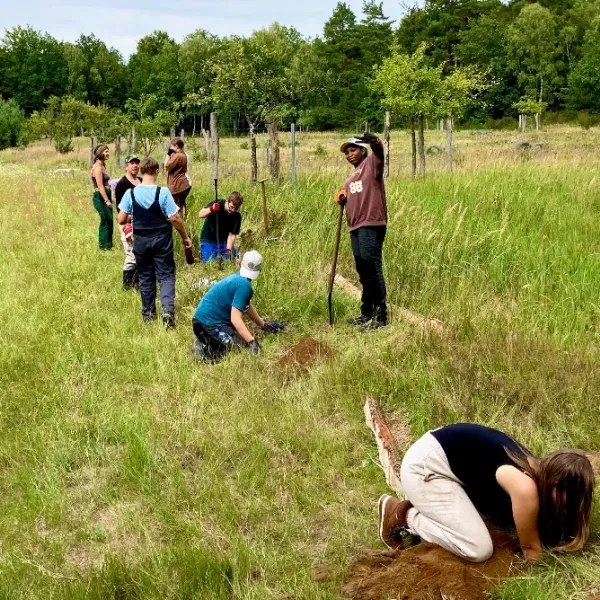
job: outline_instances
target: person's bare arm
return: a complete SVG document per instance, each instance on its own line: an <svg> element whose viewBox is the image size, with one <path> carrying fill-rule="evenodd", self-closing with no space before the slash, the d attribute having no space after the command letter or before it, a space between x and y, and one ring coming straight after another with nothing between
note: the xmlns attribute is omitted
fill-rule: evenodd
<svg viewBox="0 0 600 600"><path fill-rule="evenodd" d="M123 210L119 210L118 217L117 215L117 220L119 225L124 225L129 222L131 222L131 215Z"/></svg>
<svg viewBox="0 0 600 600"><path fill-rule="evenodd" d="M198 216L198 217L203 219L207 217L211 214L211 210L209 206L208 208L204 208L199 211Z"/></svg>
<svg viewBox="0 0 600 600"><path fill-rule="evenodd" d="M240 336L249 344L253 342L255 338L254 337L247 327L243 319L243 313L238 309L232 306L231 311L231 322L234 327ZM250 316L251 307L248 312Z"/></svg>
<svg viewBox="0 0 600 600"><path fill-rule="evenodd" d="M539 503L537 485L529 476L510 465L503 465L496 471L496 478L499 484L510 496L515 524L520 543L525 559L531 561L539 561L542 556L542 546L538 529Z"/></svg>
<svg viewBox="0 0 600 600"><path fill-rule="evenodd" d="M92 172L97 186L98 191L103 199L103 200L107 207L112 207L112 204L106 193L106 191L103 180L103 173L101 165L95 165Z"/></svg>
<svg viewBox="0 0 600 600"><path fill-rule="evenodd" d="M231 251L233 249L237 235L235 234L230 233L228 236L227 240L226 249Z"/></svg>
<svg viewBox="0 0 600 600"><path fill-rule="evenodd" d="M251 304L247 312L248 317L258 326L262 329L264 329L265 323L264 319L262 319L258 313L253 305Z"/></svg>
<svg viewBox="0 0 600 600"><path fill-rule="evenodd" d="M185 247L190 248L192 247L192 243L189 237L183 221L181 217L178 212L169 217L170 221L181 236L183 242Z"/></svg>

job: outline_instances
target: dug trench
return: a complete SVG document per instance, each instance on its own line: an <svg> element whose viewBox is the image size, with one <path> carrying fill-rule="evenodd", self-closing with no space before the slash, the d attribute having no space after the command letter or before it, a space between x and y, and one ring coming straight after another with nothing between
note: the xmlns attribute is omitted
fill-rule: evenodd
<svg viewBox="0 0 600 600"><path fill-rule="evenodd" d="M284 369L290 369L303 372L307 372L312 365L321 359L330 359L333 355L333 351L330 346L311 337L305 337L286 351L279 361L279 366Z"/></svg>

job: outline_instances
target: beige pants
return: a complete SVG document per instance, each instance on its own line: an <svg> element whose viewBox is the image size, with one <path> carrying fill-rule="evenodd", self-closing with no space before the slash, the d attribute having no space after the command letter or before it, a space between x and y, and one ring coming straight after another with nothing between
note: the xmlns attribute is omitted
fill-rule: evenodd
<svg viewBox="0 0 600 600"><path fill-rule="evenodd" d="M493 544L488 530L482 518L468 497L460 481L451 471L446 455L439 443L431 433L427 433L411 446L405 455L401 467L401 482L407 498L413 505L408 514L408 528L411 533L420 537L425 541L437 544L452 553L466 560L474 562L483 562L490 558L493 553Z"/></svg>
<svg viewBox="0 0 600 600"><path fill-rule="evenodd" d="M123 225L119 225L120 236L124 251L125 257L123 268L123 271L128 271L132 270L136 268L136 262L135 257L133 253L133 244L128 242L123 231Z"/></svg>

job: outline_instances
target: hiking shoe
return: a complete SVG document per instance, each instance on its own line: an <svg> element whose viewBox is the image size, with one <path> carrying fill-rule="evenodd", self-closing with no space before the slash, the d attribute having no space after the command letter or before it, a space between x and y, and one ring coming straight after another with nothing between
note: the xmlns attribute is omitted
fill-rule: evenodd
<svg viewBox="0 0 600 600"><path fill-rule="evenodd" d="M154 321L158 318L157 317L156 313L153 313L149 314L144 314L142 315L142 319L144 323L149 323Z"/></svg>
<svg viewBox="0 0 600 600"><path fill-rule="evenodd" d="M163 324L166 329L175 329L176 327L175 320L173 316L168 314L164 315L163 314L162 320Z"/></svg>
<svg viewBox="0 0 600 600"><path fill-rule="evenodd" d="M409 534L407 527L407 514L412 505L408 500L401 501L389 495L382 495L378 502L379 526L379 536L384 545L391 550L397 550L404 547L403 541Z"/></svg>
<svg viewBox="0 0 600 600"><path fill-rule="evenodd" d="M192 350L194 357L200 360L204 360L207 356L207 346L203 343L197 338L194 339Z"/></svg>
<svg viewBox="0 0 600 600"><path fill-rule="evenodd" d="M372 330L375 330L387 327L388 324L387 319L383 319L375 317L373 317L361 325L361 331L364 332Z"/></svg>
<svg viewBox="0 0 600 600"><path fill-rule="evenodd" d="M372 317L370 317L362 314L358 316L347 320L347 323L354 326L362 326L372 320Z"/></svg>

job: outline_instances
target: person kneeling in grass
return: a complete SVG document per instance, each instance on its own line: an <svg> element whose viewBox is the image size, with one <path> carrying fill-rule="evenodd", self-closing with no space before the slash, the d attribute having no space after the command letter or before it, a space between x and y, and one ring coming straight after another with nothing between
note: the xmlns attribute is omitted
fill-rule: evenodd
<svg viewBox="0 0 600 600"><path fill-rule="evenodd" d="M243 255L239 273L233 274L214 284L202 299L197 307L192 320L193 329L195 334L194 351L197 357L217 360L234 348L249 348L254 355L260 352L259 344L244 322L245 314L259 327L267 333L278 333L284 329L284 324L275 322L267 322L260 316L250 301L253 295L251 282L257 279L262 269L262 256L256 251L252 250Z"/></svg>
<svg viewBox="0 0 600 600"><path fill-rule="evenodd" d="M236 255L234 247L236 237L240 232L242 219L239 210L244 200L243 196L235 190L229 194L226 200L220 200L207 204L199 213L200 219L205 219L200 236L200 251L202 262L216 261L219 254L226 259L230 259Z"/></svg>
<svg viewBox="0 0 600 600"><path fill-rule="evenodd" d="M483 517L495 526L516 530L525 560L541 560L543 545L558 551L579 551L588 539L595 480L593 468L581 450L560 450L538 459L504 432L479 425L462 423L447 426L427 433L408 449L401 464L401 483L407 499L402 501L387 495L379 499L379 536L389 549L401 549L405 535L417 535L424 541L436 544L463 559L477 563L487 561L493 555L493 543Z"/></svg>

